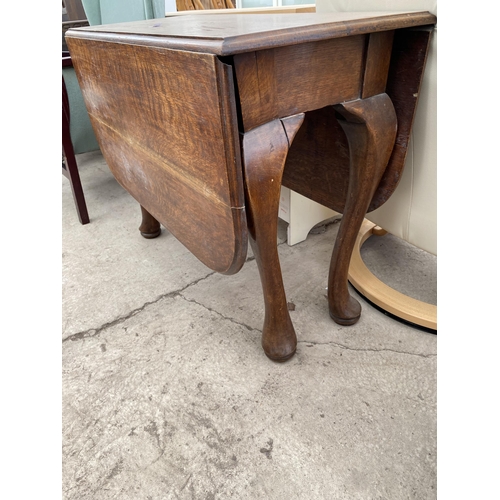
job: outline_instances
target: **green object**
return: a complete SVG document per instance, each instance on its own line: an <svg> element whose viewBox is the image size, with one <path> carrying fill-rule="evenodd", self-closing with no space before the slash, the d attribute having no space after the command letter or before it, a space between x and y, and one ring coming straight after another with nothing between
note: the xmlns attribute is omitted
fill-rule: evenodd
<svg viewBox="0 0 500 500"><path fill-rule="evenodd" d="M81 0L84 10L90 25L95 25L134 21L165 17L165 0ZM99 145L95 136L74 69L69 67L62 70L67 91L70 110L70 133L75 154L98 150Z"/></svg>
<svg viewBox="0 0 500 500"><path fill-rule="evenodd" d="M95 25L115 23L134 21L165 17L165 0L81 0L90 25Z"/></svg>
<svg viewBox="0 0 500 500"><path fill-rule="evenodd" d="M70 133L74 151L75 154L98 150L99 146L91 125L88 113L87 112L80 87L78 83L75 71L71 66L62 70L67 92L70 109Z"/></svg>

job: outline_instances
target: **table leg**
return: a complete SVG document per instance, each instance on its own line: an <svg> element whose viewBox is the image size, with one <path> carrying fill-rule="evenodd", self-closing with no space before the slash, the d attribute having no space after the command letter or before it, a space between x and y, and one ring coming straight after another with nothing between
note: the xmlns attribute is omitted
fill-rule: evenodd
<svg viewBox="0 0 500 500"><path fill-rule="evenodd" d="M243 163L247 204L247 217L250 242L258 265L264 297L265 309L265 316L262 334L262 346L266 355L274 361L284 361L292 357L296 350L297 338L289 315L277 249L277 229L281 181L284 167L289 148L304 118L304 113L281 120L275 120L243 134Z"/></svg>
<svg viewBox="0 0 500 500"><path fill-rule="evenodd" d="M141 205L142 221L139 229L142 236L147 239L151 239L155 238L160 235L161 231L160 223Z"/></svg>
<svg viewBox="0 0 500 500"><path fill-rule="evenodd" d="M336 323L343 325L351 325L357 322L361 313L361 304L348 293L348 270L351 256L357 235L371 200L387 165L394 146L397 128L397 119L392 102L387 94L383 93L368 98L346 102L333 107L341 115L339 121L347 137L350 153L350 171L348 193L341 223L331 259L328 284L329 313Z"/></svg>

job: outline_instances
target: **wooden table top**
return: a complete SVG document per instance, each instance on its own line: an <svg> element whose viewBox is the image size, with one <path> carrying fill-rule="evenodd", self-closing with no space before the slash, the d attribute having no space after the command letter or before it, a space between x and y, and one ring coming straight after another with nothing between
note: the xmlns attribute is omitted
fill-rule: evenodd
<svg viewBox="0 0 500 500"><path fill-rule="evenodd" d="M235 54L247 51L271 48L307 42L410 27L436 24L436 17L428 12L418 11L400 11L398 12L346 12L279 14L242 14L201 16L197 15L173 16L161 19L93 26L73 30L76 36L118 42L125 37L131 43L147 40L147 45L208 53L222 56Z"/></svg>

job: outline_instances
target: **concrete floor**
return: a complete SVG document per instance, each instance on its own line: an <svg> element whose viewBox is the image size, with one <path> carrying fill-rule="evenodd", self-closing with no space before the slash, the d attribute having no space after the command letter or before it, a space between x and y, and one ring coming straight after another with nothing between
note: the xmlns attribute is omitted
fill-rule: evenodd
<svg viewBox="0 0 500 500"><path fill-rule="evenodd" d="M338 223L313 230L306 241L290 248L286 243L286 224L280 223L278 245L288 301L296 305L291 315L299 341L296 356L282 365L266 358L260 346L263 303L257 268L253 256L235 276L220 276L204 266L164 229L160 238L148 241L139 235L140 212L138 204L114 181L99 151L77 157L91 220L85 227L78 222L68 181L63 177L63 496L64 500L257 499L422 500L436 498L436 336L395 321L362 301L363 313L357 325L342 328L329 318L325 296L329 261ZM366 263L378 275L402 291L431 302L436 300L436 259L388 235L369 239L363 251Z"/></svg>

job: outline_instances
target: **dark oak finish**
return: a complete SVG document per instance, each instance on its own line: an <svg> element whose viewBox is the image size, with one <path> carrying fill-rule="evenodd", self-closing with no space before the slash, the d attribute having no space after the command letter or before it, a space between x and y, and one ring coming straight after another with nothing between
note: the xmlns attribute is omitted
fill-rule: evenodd
<svg viewBox="0 0 500 500"><path fill-rule="evenodd" d="M291 46L246 53L233 57L241 105L242 118L244 129L248 130L277 118L289 116L298 113L318 109L341 100L350 100L359 96L359 87L362 75L365 40L363 36L351 37L305 43L298 46Z"/></svg>
<svg viewBox="0 0 500 500"><path fill-rule="evenodd" d="M388 73L391 57L392 47L394 35L394 31L383 31L385 32L373 33L368 37L368 43L365 68L361 98L367 98L385 92Z"/></svg>
<svg viewBox="0 0 500 500"><path fill-rule="evenodd" d="M140 233L144 238L148 239L152 239L158 237L161 233L161 226L159 222L141 205L141 209L142 219L141 224L139 228Z"/></svg>
<svg viewBox="0 0 500 500"><path fill-rule="evenodd" d="M394 145L397 127L397 120L393 105L387 94L383 93L367 98L344 103L334 106L344 119L339 121L349 141L350 161L350 169L348 190L343 216L332 255L328 284L328 296L330 315L337 323L344 325L354 324L359 318L361 311L361 306L348 292L347 284L349 263L358 232L376 188L386 167Z"/></svg>
<svg viewBox="0 0 500 500"><path fill-rule="evenodd" d="M62 80L62 149L63 155L62 174L69 180L73 196L78 217L81 224L86 224L90 222L89 216L77 164L70 132L70 127L71 113L65 81L63 75ZM62 68L68 67L72 67L72 61L69 53L62 52Z"/></svg>
<svg viewBox="0 0 500 500"><path fill-rule="evenodd" d="M287 46L310 42L386 31L435 24L437 18L428 12L386 12L330 12L328 13L297 13L290 16L283 14L243 14L199 16L188 15L167 17L163 19L95 26L85 31L85 38L111 42L123 42L154 47L159 47L226 56L258 50ZM71 36L78 36L74 32Z"/></svg>
<svg viewBox="0 0 500 500"><path fill-rule="evenodd" d="M371 212L385 203L397 187L401 178L406 157L421 84L428 52L431 30L425 29L396 30L394 38L393 48L387 83L386 92L392 100L398 120L398 130L394 148L386 170L368 209Z"/></svg>
<svg viewBox="0 0 500 500"><path fill-rule="evenodd" d="M331 209L343 213L349 180L349 148L346 136L335 117L334 111L330 106L307 113L302 127L299 131L288 156L283 179L283 185ZM387 167L368 208L369 213L387 201L396 188L401 178L414 117L427 54L429 39L431 32L426 29L412 29L395 31L387 80L386 92L392 100L397 115L398 127L394 148ZM307 177L308 183L302 182Z"/></svg>
<svg viewBox="0 0 500 500"><path fill-rule="evenodd" d="M250 241L259 269L264 294L265 310L265 317L262 336L262 346L267 356L276 361L285 361L295 353L297 341L295 332L289 315L278 255L276 241L281 180L286 157L291 143L305 116L301 114L282 120L274 120L244 134L242 144L243 164L245 176L246 197L248 208L248 222Z"/></svg>
<svg viewBox="0 0 500 500"><path fill-rule="evenodd" d="M207 266L221 273L232 274L242 267L247 251L247 236L242 174L233 86L229 67L210 54L198 54L132 45L68 39L72 50L80 54L74 66L79 73L81 86L93 126L108 164L116 179L146 210L175 236Z"/></svg>
<svg viewBox="0 0 500 500"><path fill-rule="evenodd" d="M428 26L437 20L428 12L396 13L359 13L180 16L164 19L70 30L67 37L89 113L106 159L116 179L141 203L143 218L140 230L144 236L158 235L162 223L207 266L227 275L238 271L243 264L249 238L261 276L265 310L262 345L267 357L280 362L292 357L298 342L288 310L276 245L277 219L281 184L344 214L330 264L328 296L330 317L344 326L357 322L362 308L347 292L347 271L356 236L366 212L381 205L392 193L402 172L429 42Z"/></svg>

